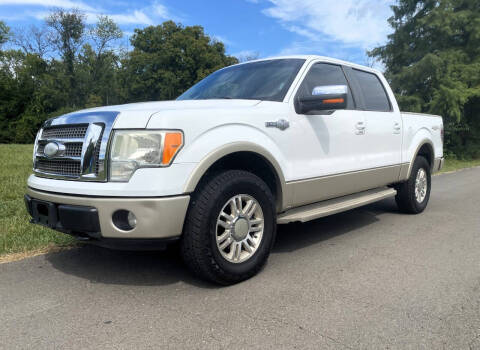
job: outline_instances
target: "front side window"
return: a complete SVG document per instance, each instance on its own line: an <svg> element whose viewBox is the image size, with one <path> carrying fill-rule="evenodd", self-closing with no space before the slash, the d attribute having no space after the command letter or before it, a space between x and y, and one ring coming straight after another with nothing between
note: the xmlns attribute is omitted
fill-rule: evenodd
<svg viewBox="0 0 480 350"><path fill-rule="evenodd" d="M360 92L363 96L363 98L365 105L365 109L369 111L374 111L387 112L391 111L391 106L388 97L384 88L382 84L377 75L363 71L353 69L353 73L360 87Z"/></svg>
<svg viewBox="0 0 480 350"><path fill-rule="evenodd" d="M300 87L297 96L304 97L313 96L315 88L325 86L344 85L348 87L348 83L341 67L337 65L325 63L317 63L311 68ZM350 89L348 89L347 100L347 109L354 109L354 103Z"/></svg>
<svg viewBox="0 0 480 350"><path fill-rule="evenodd" d="M246 99L275 101L279 102L283 101L287 92L305 61L304 59L276 59L249 63L228 67L218 71L210 75L195 85L180 96L177 100L231 99Z"/></svg>

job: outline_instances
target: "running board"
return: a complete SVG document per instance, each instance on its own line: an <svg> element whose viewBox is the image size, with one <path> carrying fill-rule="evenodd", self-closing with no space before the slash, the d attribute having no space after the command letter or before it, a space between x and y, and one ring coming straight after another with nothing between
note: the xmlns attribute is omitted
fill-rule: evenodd
<svg viewBox="0 0 480 350"><path fill-rule="evenodd" d="M368 204L396 195L396 190L392 188L379 188L354 194L316 203L295 208L278 215L277 222L279 224L284 224L297 221L305 222L327 216L345 211Z"/></svg>

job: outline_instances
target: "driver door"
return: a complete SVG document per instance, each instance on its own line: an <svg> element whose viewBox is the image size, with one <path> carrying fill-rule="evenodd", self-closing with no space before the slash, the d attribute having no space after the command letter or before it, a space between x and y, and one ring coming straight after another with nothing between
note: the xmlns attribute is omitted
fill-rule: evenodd
<svg viewBox="0 0 480 350"><path fill-rule="evenodd" d="M348 88L346 109L311 111L305 114L299 113L297 107L292 113L291 119L296 119L303 131L301 152L298 152L296 171L293 175L297 181L292 181L293 191L293 205L297 206L356 192L355 179L352 174L365 169L362 158L366 144L364 111L355 110L355 101L349 84L344 73L342 66L328 63L314 63L308 71L296 94L295 98L296 102L302 97L311 97L324 87L343 86Z"/></svg>

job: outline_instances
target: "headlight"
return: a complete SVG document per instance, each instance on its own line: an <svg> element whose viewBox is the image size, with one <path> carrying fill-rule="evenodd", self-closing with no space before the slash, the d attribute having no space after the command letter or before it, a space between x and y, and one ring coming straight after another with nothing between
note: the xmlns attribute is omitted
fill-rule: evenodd
<svg viewBox="0 0 480 350"><path fill-rule="evenodd" d="M117 130L114 134L110 155L110 181L127 182L138 168L154 167L165 167L171 164L175 156L183 145L183 133L179 131L141 130Z"/></svg>

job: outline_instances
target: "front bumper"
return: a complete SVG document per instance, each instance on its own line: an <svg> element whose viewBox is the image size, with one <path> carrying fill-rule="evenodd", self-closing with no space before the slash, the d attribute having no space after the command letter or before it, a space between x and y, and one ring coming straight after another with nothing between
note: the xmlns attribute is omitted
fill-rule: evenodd
<svg viewBox="0 0 480 350"><path fill-rule="evenodd" d="M50 227L54 229L74 235L99 240L108 240L112 239L133 240L169 239L181 236L184 221L190 199L189 195L169 197L149 198L100 197L67 195L40 191L28 188L26 198L27 210L33 216L32 200L42 201L42 209L48 208L46 219L35 222ZM121 230L113 224L112 215L118 210L127 210L133 212L137 219L137 226L129 231Z"/></svg>

